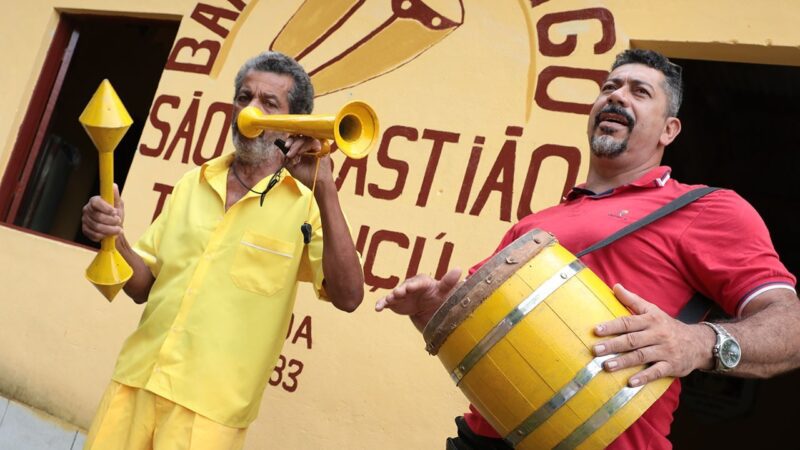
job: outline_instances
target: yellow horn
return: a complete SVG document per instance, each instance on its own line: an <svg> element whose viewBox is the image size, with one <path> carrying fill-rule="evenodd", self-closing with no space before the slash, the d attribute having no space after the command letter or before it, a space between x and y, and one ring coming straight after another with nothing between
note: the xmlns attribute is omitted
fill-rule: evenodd
<svg viewBox="0 0 800 450"><path fill-rule="evenodd" d="M354 101L346 104L336 115L313 114L309 115L296 114L268 115L263 113L257 107L249 106L240 111L237 121L238 128L242 135L249 138L256 138L266 129L313 137L319 139L333 139L341 151L350 158L359 159L366 156L377 139L379 131L379 125L377 117L373 109L364 102ZM324 145L321 154L326 153Z"/></svg>

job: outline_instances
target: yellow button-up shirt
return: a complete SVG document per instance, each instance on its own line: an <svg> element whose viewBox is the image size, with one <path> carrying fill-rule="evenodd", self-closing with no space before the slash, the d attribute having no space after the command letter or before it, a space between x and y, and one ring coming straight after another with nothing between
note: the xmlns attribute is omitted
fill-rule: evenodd
<svg viewBox="0 0 800 450"><path fill-rule="evenodd" d="M316 203L308 217L309 190L284 171L281 180L266 196L263 206L259 206L259 195L250 192L225 212L227 171L234 158L227 154L187 173L176 185L163 211L134 247L156 277L139 325L123 346L112 378L119 383L148 390L222 424L233 427L245 427L255 419L265 386L282 348L295 299L298 281L312 281L319 296L324 297L322 263L322 235L319 214ZM300 226L307 218L314 231L311 242L304 246ZM263 192L268 176L252 189Z"/></svg>

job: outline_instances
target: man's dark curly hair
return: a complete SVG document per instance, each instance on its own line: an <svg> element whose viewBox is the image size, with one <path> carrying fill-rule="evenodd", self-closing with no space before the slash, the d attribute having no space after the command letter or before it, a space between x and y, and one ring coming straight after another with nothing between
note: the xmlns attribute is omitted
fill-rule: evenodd
<svg viewBox="0 0 800 450"><path fill-rule="evenodd" d="M682 69L660 53L651 50L641 49L629 49L618 54L611 68L612 71L623 65L630 64L642 64L657 70L663 73L665 77L665 85L664 87L668 97L669 106L668 111L669 116L676 117L681 106L683 89L682 84Z"/></svg>

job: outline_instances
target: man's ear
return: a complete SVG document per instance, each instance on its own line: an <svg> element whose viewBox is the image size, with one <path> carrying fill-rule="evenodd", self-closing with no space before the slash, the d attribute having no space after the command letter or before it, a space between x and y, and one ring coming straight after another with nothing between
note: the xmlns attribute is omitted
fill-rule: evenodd
<svg viewBox="0 0 800 450"><path fill-rule="evenodd" d="M671 143L677 137L681 130L681 124L680 120L676 117L668 117L666 121L659 140L660 144L665 147Z"/></svg>

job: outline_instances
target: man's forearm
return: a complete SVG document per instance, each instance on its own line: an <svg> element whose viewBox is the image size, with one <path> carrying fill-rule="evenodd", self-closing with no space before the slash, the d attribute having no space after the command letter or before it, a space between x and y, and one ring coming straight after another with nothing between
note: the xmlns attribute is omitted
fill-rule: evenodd
<svg viewBox="0 0 800 450"><path fill-rule="evenodd" d="M133 249L125 237L124 232L116 237L116 248L133 270L133 275L126 283L123 288L127 295L133 299L135 303L140 304L146 302L148 298L150 290L155 279L150 270L143 260Z"/></svg>
<svg viewBox="0 0 800 450"><path fill-rule="evenodd" d="M364 281L363 274L355 247L338 200L338 195L334 182L318 183L315 196L320 209L323 233L323 271L325 278L325 288L331 300L337 308L350 312L356 309L363 299L364 291Z"/></svg>
<svg viewBox="0 0 800 450"><path fill-rule="evenodd" d="M774 289L761 295L770 297L768 303L742 320L722 324L728 332L738 340L742 350L742 358L738 366L732 371L731 375L743 377L765 378L800 367L800 302L795 294L787 289Z"/></svg>

